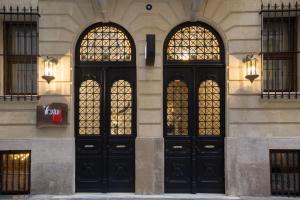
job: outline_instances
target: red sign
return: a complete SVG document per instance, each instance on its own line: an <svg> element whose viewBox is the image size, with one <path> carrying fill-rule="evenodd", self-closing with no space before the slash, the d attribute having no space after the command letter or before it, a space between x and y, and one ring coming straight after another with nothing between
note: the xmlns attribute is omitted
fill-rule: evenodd
<svg viewBox="0 0 300 200"><path fill-rule="evenodd" d="M67 125L67 118L68 108L67 104L59 103L52 103L52 104L40 106L37 106L37 126L38 128L47 127L66 127Z"/></svg>

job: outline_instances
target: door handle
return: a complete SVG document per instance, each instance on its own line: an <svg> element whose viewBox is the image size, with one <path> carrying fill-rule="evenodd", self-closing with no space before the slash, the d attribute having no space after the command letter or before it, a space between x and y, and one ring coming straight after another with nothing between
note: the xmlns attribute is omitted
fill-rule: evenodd
<svg viewBox="0 0 300 200"><path fill-rule="evenodd" d="M177 145L173 146L173 149L182 149L184 147L181 145Z"/></svg>
<svg viewBox="0 0 300 200"><path fill-rule="evenodd" d="M214 149L215 147L215 145L205 145L204 148L209 149Z"/></svg>
<svg viewBox="0 0 300 200"><path fill-rule="evenodd" d="M114 147L119 148L126 148L128 146L124 145L117 145Z"/></svg>
<svg viewBox="0 0 300 200"><path fill-rule="evenodd" d="M84 148L94 148L96 146L92 145L84 145Z"/></svg>

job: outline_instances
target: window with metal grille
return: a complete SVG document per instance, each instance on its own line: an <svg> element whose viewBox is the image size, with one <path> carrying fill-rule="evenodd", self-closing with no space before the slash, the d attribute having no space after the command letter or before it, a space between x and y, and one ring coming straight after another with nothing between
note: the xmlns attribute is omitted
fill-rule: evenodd
<svg viewBox="0 0 300 200"><path fill-rule="evenodd" d="M270 150L270 157L271 179L271 189L272 195L295 196L300 196L300 150Z"/></svg>
<svg viewBox="0 0 300 200"><path fill-rule="evenodd" d="M9 8L3 7L0 12L3 23L3 53L1 57L3 61L3 91L0 97L1 99L8 100L18 99L32 100L37 98L37 67L38 45L38 33L37 24L39 15L38 13L38 9L26 8Z"/></svg>
<svg viewBox="0 0 300 200"><path fill-rule="evenodd" d="M88 32L83 38L80 45L80 61L87 62L91 61L114 62L127 62L132 61L132 54L131 43L125 32L119 27L114 25L110 26L98 26Z"/></svg>
<svg viewBox="0 0 300 200"><path fill-rule="evenodd" d="M261 37L262 59L262 97L282 97L280 98L289 97L298 97L298 88L299 88L297 79L299 70L297 68L298 53L297 34L299 9L297 3L293 7L291 4L285 5L284 4L278 5L277 4L273 5L268 4L267 6L262 5L261 16L262 33Z"/></svg>
<svg viewBox="0 0 300 200"><path fill-rule="evenodd" d="M132 133L132 89L131 85L128 81L124 80L119 80L114 82L112 86L110 91L111 99L111 109L110 134L113 135L131 135Z"/></svg>
<svg viewBox="0 0 300 200"><path fill-rule="evenodd" d="M0 154L0 194L28 194L30 191L30 182L31 160L31 152L29 151L2 151Z"/></svg>
<svg viewBox="0 0 300 200"><path fill-rule="evenodd" d="M198 116L199 123L198 126L199 126L198 133L200 136L208 136L212 135L217 136L221 135L221 131L220 129L221 125L220 120L220 88L217 82L216 82L212 80L206 80L201 83L199 87L198 94L199 107Z"/></svg>
<svg viewBox="0 0 300 200"><path fill-rule="evenodd" d="M218 39L213 32L204 26L188 26L182 28L175 33L173 35L170 39L168 44L166 54L167 61L220 61L221 57L220 52L220 47Z"/></svg>
<svg viewBox="0 0 300 200"><path fill-rule="evenodd" d="M173 80L168 84L167 91L167 135L188 135L188 102L188 86L184 81L180 80Z"/></svg>

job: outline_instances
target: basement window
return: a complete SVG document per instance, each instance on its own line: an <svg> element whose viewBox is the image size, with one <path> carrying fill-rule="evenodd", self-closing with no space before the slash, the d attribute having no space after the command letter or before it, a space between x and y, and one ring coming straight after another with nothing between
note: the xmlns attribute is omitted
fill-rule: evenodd
<svg viewBox="0 0 300 200"><path fill-rule="evenodd" d="M273 5L268 4L266 7L262 5L261 18L262 33L261 38L262 66L262 97L267 97L282 98L286 97L291 98L291 97L298 98L299 94L299 73L300 69L298 69L299 49L300 45L298 43L298 18L300 11L296 3L293 7L291 4L285 5L284 4L278 5L277 4Z"/></svg>
<svg viewBox="0 0 300 200"><path fill-rule="evenodd" d="M31 158L31 152L29 151L4 151L0 152L0 180L1 178L0 187L0 194L28 194L30 191L30 180Z"/></svg>
<svg viewBox="0 0 300 200"><path fill-rule="evenodd" d="M270 158L271 180L271 191L272 195L283 196L300 196L300 150L270 150Z"/></svg>
<svg viewBox="0 0 300 200"><path fill-rule="evenodd" d="M38 9L26 8L8 8L4 7L0 13L1 20L3 21L3 53L0 59L3 64L2 68L3 70L2 84L3 86L0 98L6 100L22 99L27 100L32 100L37 98L37 68L38 46L38 13Z"/></svg>

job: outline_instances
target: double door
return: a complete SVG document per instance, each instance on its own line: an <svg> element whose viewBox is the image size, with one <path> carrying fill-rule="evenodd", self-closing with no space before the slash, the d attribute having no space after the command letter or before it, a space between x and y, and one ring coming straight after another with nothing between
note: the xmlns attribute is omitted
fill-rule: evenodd
<svg viewBox="0 0 300 200"><path fill-rule="evenodd" d="M167 67L164 71L164 128L165 150L165 192L176 193L224 193L224 142L225 128L224 124L225 114L225 73L224 68L212 66L200 66L191 67L187 66L181 67Z"/></svg>
<svg viewBox="0 0 300 200"><path fill-rule="evenodd" d="M127 68L83 67L76 68L75 105L75 121L76 143L76 192L134 192L135 166L135 148L136 126L136 79L135 68Z"/></svg>

